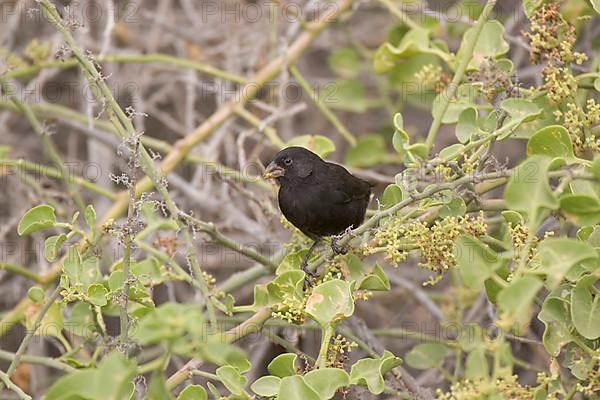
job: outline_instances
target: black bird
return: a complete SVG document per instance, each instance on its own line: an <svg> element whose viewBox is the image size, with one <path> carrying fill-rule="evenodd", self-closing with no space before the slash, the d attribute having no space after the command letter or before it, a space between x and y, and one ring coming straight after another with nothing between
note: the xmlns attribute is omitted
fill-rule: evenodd
<svg viewBox="0 0 600 400"><path fill-rule="evenodd" d="M301 263L301 268L309 275L314 275L306 268L311 253L323 237L340 234L349 228L356 228L363 222L371 191L371 184L352 175L342 166L322 160L318 155L302 147L289 147L280 151L267 167L263 176L268 179L275 178L280 186L278 197L280 210L289 222L314 241ZM333 252L340 252L335 239L332 244Z"/></svg>

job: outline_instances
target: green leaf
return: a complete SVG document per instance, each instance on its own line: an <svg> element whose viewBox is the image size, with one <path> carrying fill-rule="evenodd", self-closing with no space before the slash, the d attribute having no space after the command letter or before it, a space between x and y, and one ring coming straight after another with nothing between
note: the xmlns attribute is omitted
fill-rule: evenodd
<svg viewBox="0 0 600 400"><path fill-rule="evenodd" d="M383 43L377 50L374 57L374 69L376 73L384 73L389 71L398 64L424 52L429 49L429 38L430 32L424 28L416 27L407 32L402 38L396 47L388 42Z"/></svg>
<svg viewBox="0 0 600 400"><path fill-rule="evenodd" d="M232 366L227 365L220 367L215 371L217 375L225 387L233 394L241 397L244 393L244 388L247 383L247 378L241 374L239 370Z"/></svg>
<svg viewBox="0 0 600 400"><path fill-rule="evenodd" d="M477 124L478 114L477 109L473 108L466 108L460 113L455 130L455 134L458 140L462 143L467 143L475 135L480 131Z"/></svg>
<svg viewBox="0 0 600 400"><path fill-rule="evenodd" d="M211 394L213 400L221 400L223 396L220 393L216 386L209 381L205 383L207 384L206 385L210 394Z"/></svg>
<svg viewBox="0 0 600 400"><path fill-rule="evenodd" d="M319 93L323 103L333 109L350 112L359 113L365 113L369 107L369 102L366 96L364 85L360 80L336 80L335 82L326 84L323 89L322 93Z"/></svg>
<svg viewBox="0 0 600 400"><path fill-rule="evenodd" d="M472 100L476 98L475 87L469 84L463 84L457 87L456 97L450 99L449 104L442 118L442 123L447 124L453 124L457 123L461 114L467 109L472 108L476 110L477 106ZM437 117L443 112L446 101L450 95L450 94L445 91L439 94L438 94L433 103L431 110L432 116Z"/></svg>
<svg viewBox="0 0 600 400"><path fill-rule="evenodd" d="M349 253L342 258L345 264L344 266L347 271L348 275L351 280L360 281L366 274L366 270L362 261L358 256L352 253Z"/></svg>
<svg viewBox="0 0 600 400"><path fill-rule="evenodd" d="M422 143L410 144L410 139L408 133L402 129L396 129L392 139L393 146L397 153L407 158L412 161L425 159L427 156L427 147ZM402 118L399 113L394 116L394 122L397 128L402 124Z"/></svg>
<svg viewBox="0 0 600 400"><path fill-rule="evenodd" d="M71 285L80 284L81 282L81 276L83 272L81 256L77 250L76 246L72 246L68 248L67 255L63 263L63 271L68 278Z"/></svg>
<svg viewBox="0 0 600 400"><path fill-rule="evenodd" d="M401 187L396 184L389 184L385 189L383 193L381 198L380 203L383 208L387 208L392 206L398 203L403 200L403 195Z"/></svg>
<svg viewBox="0 0 600 400"><path fill-rule="evenodd" d="M268 364L267 368L269 373L274 376L281 378L292 376L297 374L296 365L297 355L292 353L286 353L277 356Z"/></svg>
<svg viewBox="0 0 600 400"><path fill-rule="evenodd" d="M417 369L428 369L440 366L447 354L449 349L445 344L439 343L423 343L415 346L406 354L405 359L406 363L411 367Z"/></svg>
<svg viewBox="0 0 600 400"><path fill-rule="evenodd" d="M335 279L323 283L315 287L307 301L306 306L306 313L322 327L326 327L333 323L337 323L342 319L350 317L354 311L354 304L349 282Z"/></svg>
<svg viewBox="0 0 600 400"><path fill-rule="evenodd" d="M498 295L503 288L503 287L500 283L495 281L494 279L490 278L484 282L487 297L490 302L495 305L497 304L497 299ZM506 282L510 272L508 267L508 263L495 272L501 279L501 280Z"/></svg>
<svg viewBox="0 0 600 400"><path fill-rule="evenodd" d="M295 137L286 144L286 147L293 146L297 146L304 147L312 151L317 154L322 158L326 157L330 154L335 151L335 145L332 140L327 137L320 135L304 135Z"/></svg>
<svg viewBox="0 0 600 400"><path fill-rule="evenodd" d="M481 64L488 58L495 58L508 52L509 46L503 37L504 27L499 21L493 20L487 20L484 24L473 51L473 55L469 63L468 68L470 70L478 69ZM467 46L476 39L476 27L472 27L465 32L457 56L458 60L466 57Z"/></svg>
<svg viewBox="0 0 600 400"><path fill-rule="evenodd" d="M44 256L47 261L52 262L57 261L57 255L62 245L66 242L67 238L67 234L62 234L58 235L54 235L49 237L45 240L44 247Z"/></svg>
<svg viewBox="0 0 600 400"><path fill-rule="evenodd" d="M27 293L29 299L35 303L39 303L38 304L42 303L45 297L45 293L43 289L39 287L35 286L30 288L29 289Z"/></svg>
<svg viewBox="0 0 600 400"><path fill-rule="evenodd" d="M457 196L452 198L445 204L440 207L439 212L439 217L442 218L454 216L461 216L466 214L467 208L465 202L462 198Z"/></svg>
<svg viewBox="0 0 600 400"><path fill-rule="evenodd" d="M539 247L539 257L541 265L541 272L546 273L546 284L549 289L553 289L558 286L567 273L578 264L589 259L595 259L599 256L594 249L586 243L579 240L568 238L549 238L542 241Z"/></svg>
<svg viewBox="0 0 600 400"><path fill-rule="evenodd" d="M140 281L145 286L156 286L166 281L168 277L161 269L161 264L155 257L150 257L140 261L132 260L131 267L131 271Z"/></svg>
<svg viewBox="0 0 600 400"><path fill-rule="evenodd" d="M465 146L461 143L457 143L446 147L442 150L440 151L439 155L440 159L444 161L448 161L452 160L461 154Z"/></svg>
<svg viewBox="0 0 600 400"><path fill-rule="evenodd" d="M358 286L358 290L362 290L385 291L390 290L390 283L386 275L381 266L376 264L372 272L364 277L360 282Z"/></svg>
<svg viewBox="0 0 600 400"><path fill-rule="evenodd" d="M482 345L469 352L465 364L465 377L470 380L486 379L489 375L489 366L487 361L485 348Z"/></svg>
<svg viewBox="0 0 600 400"><path fill-rule="evenodd" d="M592 275L581 277L577 283L571 294L571 312L573 324L578 332L584 337L591 340L596 339L600 337L600 294L594 285L598 279Z"/></svg>
<svg viewBox="0 0 600 400"><path fill-rule="evenodd" d="M302 376L290 376L282 378L277 399L280 400L322 400L316 391L314 390L307 384Z"/></svg>
<svg viewBox="0 0 600 400"><path fill-rule="evenodd" d="M582 381L588 380L591 372L596 368L597 360L587 353L578 346L574 344L569 344L566 348L564 363L575 377Z"/></svg>
<svg viewBox="0 0 600 400"><path fill-rule="evenodd" d="M358 140L356 146L352 147L348 149L345 158L345 164L356 167L364 167L366 168L375 166L382 163L386 160L387 154L384 137L374 134L370 134L362 137Z"/></svg>
<svg viewBox="0 0 600 400"><path fill-rule="evenodd" d="M216 365L230 365L238 369L239 371L244 372L250 368L250 363L247 358L245 351L231 344L223 342L219 335L212 336L209 336L208 340L204 340L204 342L197 344L197 351L198 357ZM184 345L178 354L184 354L189 351L188 349L190 344L188 338L182 338ZM200 329L206 330L206 324L200 324ZM190 330L191 334L198 331L195 328L194 330Z"/></svg>
<svg viewBox="0 0 600 400"><path fill-rule="evenodd" d="M90 204L85 208L84 213L84 218L87 224L91 231L94 231L96 227L96 213L94 207Z"/></svg>
<svg viewBox="0 0 600 400"><path fill-rule="evenodd" d="M55 209L48 205L39 205L28 210L23 216L19 222L17 232L21 236L53 227L56 222Z"/></svg>
<svg viewBox="0 0 600 400"><path fill-rule="evenodd" d="M563 298L561 292L568 296L569 292L569 287L559 287L554 293L547 296L538 315L538 319L544 323L545 327L542 339L543 344L547 352L554 357L557 357L560 353L561 348L573 340L571 333L571 325L570 306L568 301Z"/></svg>
<svg viewBox="0 0 600 400"><path fill-rule="evenodd" d="M276 302L281 302L285 297L293 296L300 299L304 297L303 285L305 274L303 271L296 269L297 270L287 271L282 273L271 282L267 284L269 298L274 300Z"/></svg>
<svg viewBox="0 0 600 400"><path fill-rule="evenodd" d="M267 397L272 397L276 396L279 391L280 384L281 378L274 376L263 376L256 380L250 387L253 392L260 396Z"/></svg>
<svg viewBox="0 0 600 400"><path fill-rule="evenodd" d="M594 159L590 168L591 173L593 174L596 179L600 179L600 155L597 155Z"/></svg>
<svg viewBox="0 0 600 400"><path fill-rule="evenodd" d="M493 275L496 270L506 264L506 260L501 259L489 246L470 236L462 235L455 240L454 253L461 278L466 286L475 289L480 289L484 286L484 282Z"/></svg>
<svg viewBox="0 0 600 400"><path fill-rule="evenodd" d="M135 389L131 381L136 374L136 367L134 362L126 359L118 352L112 352L102 361L97 369L88 369L75 371L57 380L50 388L45 395L44 400L72 400L76 399L109 400L119 400L130 399Z"/></svg>
<svg viewBox="0 0 600 400"><path fill-rule="evenodd" d="M386 350L380 358L369 358L358 360L351 368L350 379L351 383L367 387L371 393L380 394L384 391L384 375L388 372L402 363L401 359L395 356L390 352Z"/></svg>
<svg viewBox="0 0 600 400"><path fill-rule="evenodd" d="M596 224L600 222L600 201L596 195L578 194L571 194L567 193L562 195L560 198L560 207L565 217L574 224L580 226Z"/></svg>
<svg viewBox="0 0 600 400"><path fill-rule="evenodd" d="M528 158L517 167L512 177L510 177L505 189L504 196L508 208L526 214L529 220L530 227L536 227L540 221L541 211L544 209L554 210L558 208L559 203L550 186L548 180L548 170L551 162L550 158L539 155L535 155Z"/></svg>
<svg viewBox="0 0 600 400"><path fill-rule="evenodd" d="M208 399L206 391L202 386L198 385L189 385L182 390L178 396L176 400L206 400Z"/></svg>
<svg viewBox="0 0 600 400"><path fill-rule="evenodd" d="M543 110L533 101L521 98L509 98L501 102L501 107L509 116L509 120L505 122L512 122L518 125L535 120L543 114ZM501 136L498 140L501 140L507 136ZM507 134L507 135L511 134L512 130Z"/></svg>
<svg viewBox="0 0 600 400"><path fill-rule="evenodd" d="M503 314L503 318L510 323L515 323L520 334L525 327L525 325L529 319L529 314L537 293L543 286L540 280L532 276L525 276L516 280L510 282L509 286L502 290L498 295L498 305Z"/></svg>
<svg viewBox="0 0 600 400"><path fill-rule="evenodd" d="M501 212L502 216L505 220L506 222L511 224L514 226L521 224L521 226L524 222L523 216L519 213L515 211L510 210L506 210Z"/></svg>
<svg viewBox="0 0 600 400"><path fill-rule="evenodd" d="M103 285L99 284L93 284L88 287L87 294L89 302L94 305L102 307L108 304L107 295L108 297L108 291Z"/></svg>
<svg viewBox="0 0 600 400"><path fill-rule="evenodd" d="M97 330L96 325L96 321L94 313L91 308L90 304L83 302L76 302L71 309L71 313L70 318L66 324L69 331L86 339L91 339Z"/></svg>
<svg viewBox="0 0 600 400"><path fill-rule="evenodd" d="M404 131L404 122L403 117L401 113L395 113L393 117L393 124L395 129L399 131Z"/></svg>
<svg viewBox="0 0 600 400"><path fill-rule="evenodd" d="M333 51L328 58L328 64L330 69L339 76L349 79L356 78L361 69L360 57L356 50L352 48L340 48Z"/></svg>
<svg viewBox="0 0 600 400"><path fill-rule="evenodd" d="M524 0L523 3L523 8L524 12L528 19L529 18L530 18L543 1L544 0Z"/></svg>
<svg viewBox="0 0 600 400"><path fill-rule="evenodd" d="M558 157L569 160L575 158L573 147L569 133L563 126L555 125L542 128L532 135L527 144L527 155L530 156L536 154L545 155L554 158Z"/></svg>
<svg viewBox="0 0 600 400"><path fill-rule="evenodd" d="M335 394L339 388L347 386L350 384L350 377L347 372L342 369L336 368L322 368L320 369L313 370L304 375L305 382L314 390L318 393L320 399L323 400L331 399Z"/></svg>
<svg viewBox="0 0 600 400"><path fill-rule="evenodd" d="M35 334L38 335L44 336L63 337L61 332L64 328L64 322L62 312L57 303L53 302L44 316L40 325ZM32 306L25 315L25 325L28 330L34 330L34 323L41 309L41 306Z"/></svg>
<svg viewBox="0 0 600 400"><path fill-rule="evenodd" d="M166 380L164 375L156 370L152 373L148 387L147 393L145 394L148 399L175 400L166 386Z"/></svg>

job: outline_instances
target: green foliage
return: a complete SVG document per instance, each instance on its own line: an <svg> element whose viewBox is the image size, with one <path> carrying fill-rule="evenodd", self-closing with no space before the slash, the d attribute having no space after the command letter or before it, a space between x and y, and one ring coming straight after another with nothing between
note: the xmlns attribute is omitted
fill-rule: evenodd
<svg viewBox="0 0 600 400"><path fill-rule="evenodd" d="M415 346L406 354L405 359L406 362L410 367L418 369L424 369L435 368L441 365L445 357L449 350L445 344L439 343L424 343Z"/></svg>
<svg viewBox="0 0 600 400"><path fill-rule="evenodd" d="M135 375L136 371L136 366L134 362L127 360L121 355L117 353L112 353L105 358L96 369L87 369L74 372L60 379L53 384L45 395L45 399L50 400L73 400L77 399L94 400L100 399L113 400L121 400L132 397L134 390L134 386L131 380Z"/></svg>
<svg viewBox="0 0 600 400"><path fill-rule="evenodd" d="M40 205L31 209L25 213L19 222L17 230L19 235L25 235L53 227L57 221L56 220L55 211L53 207L46 205Z"/></svg>

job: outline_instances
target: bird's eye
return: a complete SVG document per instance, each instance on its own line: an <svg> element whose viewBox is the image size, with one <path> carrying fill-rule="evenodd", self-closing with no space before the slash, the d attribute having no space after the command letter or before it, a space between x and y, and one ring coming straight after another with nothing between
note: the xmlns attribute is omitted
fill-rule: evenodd
<svg viewBox="0 0 600 400"><path fill-rule="evenodd" d="M287 158L283 160L284 164L288 166L292 164L292 160L291 158Z"/></svg>

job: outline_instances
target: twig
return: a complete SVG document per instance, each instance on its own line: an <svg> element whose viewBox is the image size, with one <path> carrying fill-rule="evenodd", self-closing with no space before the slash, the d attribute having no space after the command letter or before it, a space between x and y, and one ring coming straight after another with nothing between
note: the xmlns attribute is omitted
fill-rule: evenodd
<svg viewBox="0 0 600 400"><path fill-rule="evenodd" d="M44 177L59 179L62 177L62 173L54 167L33 163L22 159L14 160L6 159L8 160L0 160L0 166L15 167L24 172L29 172L35 174L43 173ZM83 178L73 174L71 177L74 183L83 187L93 192L103 196L111 200L115 200L117 197L115 193Z"/></svg>
<svg viewBox="0 0 600 400"><path fill-rule="evenodd" d="M38 356L24 354L21 358L22 361L29 364L34 364L41 365L58 370L66 372L71 372L76 370L75 368L54 358ZM0 349L0 359L10 361L14 360L16 354L11 352Z"/></svg>
<svg viewBox="0 0 600 400"><path fill-rule="evenodd" d="M236 96L205 121L195 130L175 143L169 153L160 164L160 170L166 173L170 172L182 161L195 146L206 138L219 126L235 113L235 109L241 102L245 102L256 96L262 86L280 72L282 65L295 62L318 35L324 29L350 8L353 0L342 0L328 13L324 13L318 21L309 25L309 29L305 31L289 46L286 54L276 58L256 73L253 78L248 81L253 82L241 88ZM10 325L22 319L24 311L32 302L27 298L23 298L0 322L0 336L5 335ZM112 208L103 215L98 221L98 225L101 226L110 220L116 218L123 213L128 204L127 192L117 193L117 199ZM46 284L53 281L59 276L61 270L61 260L53 265L49 271L41 277ZM153 184L151 179L145 178L138 183L136 190L137 197L151 188ZM263 267L252 270L252 274L261 276L264 272ZM52 9L52 5L46 0L41 0L41 4ZM53 13L56 17L56 9Z"/></svg>
<svg viewBox="0 0 600 400"><path fill-rule="evenodd" d="M27 349L29 343L39 328L44 317L60 294L61 287L57 286L54 291L46 300L46 302L37 315L32 325L32 329L28 331L18 348L6 372L6 376L10 377L16 370L21 361L21 359ZM0 383L0 392L4 385Z"/></svg>
<svg viewBox="0 0 600 400"><path fill-rule="evenodd" d="M60 176L71 197L72 197L80 212L84 212L85 206L81 196L74 186L73 182L64 162L60 156L58 151L51 139L47 131L42 125L33 112L28 104L22 101L15 95L10 95L10 100L15 106L25 117L31 125L34 130L41 139L44 150L48 156L57 166L60 172ZM5 89L4 85L6 81L3 77L0 81L0 86L5 93L11 93Z"/></svg>
<svg viewBox="0 0 600 400"><path fill-rule="evenodd" d="M224 343L232 343L252 333L260 332L264 323L271 317L271 310L267 307L263 307L256 312L253 316L249 318L239 325L224 333L222 339ZM202 363L202 361L197 359L192 359L176 372L167 379L166 386L169 390L173 389L189 377L192 370L197 370Z"/></svg>
<svg viewBox="0 0 600 400"><path fill-rule="evenodd" d="M2 371L0 371L0 379L5 386L13 392L18 395L21 400L32 400L32 397L28 395L18 386L11 381L9 375L5 373ZM1 386L0 390L2 390Z"/></svg>
<svg viewBox="0 0 600 400"><path fill-rule="evenodd" d="M20 275L33 281L39 284L42 283L41 279L39 275L24 267L13 264L6 262L0 261L0 269L8 271L12 273Z"/></svg>
<svg viewBox="0 0 600 400"><path fill-rule="evenodd" d="M319 94L314 91L309 84L296 67L292 65L289 67L290 71L299 84L316 106L331 123L348 143L352 146L356 146L356 139L353 134L349 131L325 103L321 98Z"/></svg>
<svg viewBox="0 0 600 400"><path fill-rule="evenodd" d="M435 116L425 141L429 153L435 142L436 137L450 103L455 97L459 86L464 76L469 63L472 58L475 47L478 41L484 26L488 19L490 14L496 3L496 0L488 0L477 21L474 28L474 33L470 42L466 44L465 52L463 53L453 78L448 88L448 92L438 97L443 104L440 110Z"/></svg>
<svg viewBox="0 0 600 400"><path fill-rule="evenodd" d="M226 247L236 251L241 254L253 260L274 271L278 265L268 258L259 253L250 247L244 246L219 232L214 225L214 224L202 221L183 212L179 212L179 216L194 228L199 231L206 233L214 240Z"/></svg>
<svg viewBox="0 0 600 400"><path fill-rule="evenodd" d="M182 68L190 69L199 72L214 76L218 78L243 84L249 81L246 78L224 71L218 69L214 67L189 60L165 54L156 53L154 54L124 54L100 56L96 59L100 62L113 63L137 63L141 64L152 63L160 63L173 65ZM46 63L30 65L14 69L6 73L3 78L11 79L23 77L35 74L44 69L51 68L58 68L65 69L74 67L78 65L78 58L70 58L63 61L51 61Z"/></svg>

